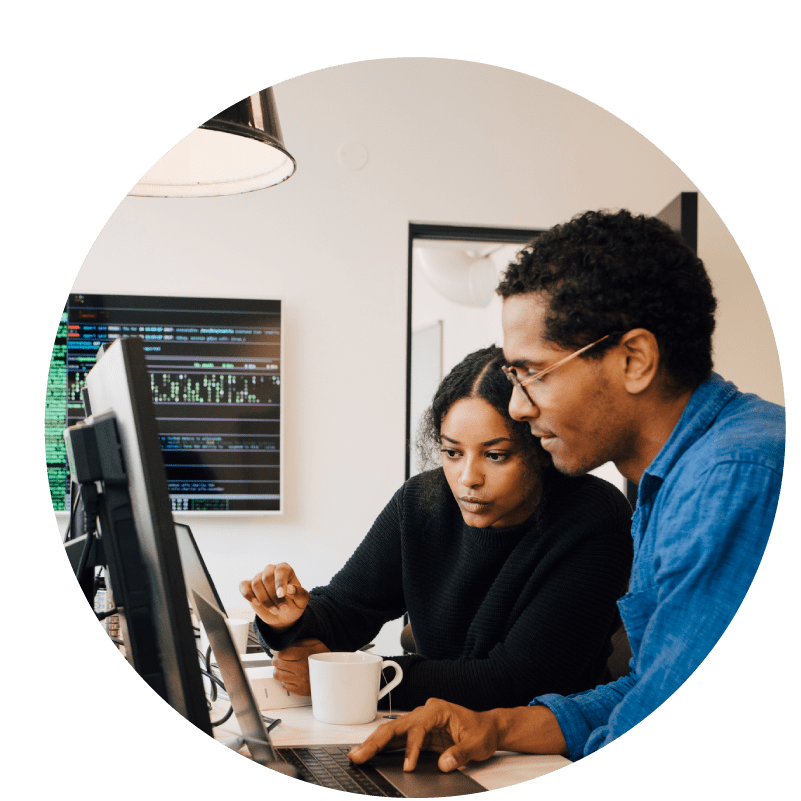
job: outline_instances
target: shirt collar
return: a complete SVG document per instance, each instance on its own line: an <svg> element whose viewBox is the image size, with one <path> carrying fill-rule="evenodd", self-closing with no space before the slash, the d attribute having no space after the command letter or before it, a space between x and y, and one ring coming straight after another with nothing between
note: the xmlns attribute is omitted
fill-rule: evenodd
<svg viewBox="0 0 801 801"><path fill-rule="evenodd" d="M721 410L738 391L734 384L725 380L716 373L712 373L709 379L703 382L692 394L679 420L668 439L644 473L640 485L640 496L651 491L661 484L682 456L709 428L718 416Z"/></svg>

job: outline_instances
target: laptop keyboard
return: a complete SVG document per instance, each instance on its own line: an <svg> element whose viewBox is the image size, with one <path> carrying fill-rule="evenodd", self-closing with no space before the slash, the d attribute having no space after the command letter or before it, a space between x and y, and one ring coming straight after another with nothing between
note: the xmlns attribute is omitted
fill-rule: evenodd
<svg viewBox="0 0 801 801"><path fill-rule="evenodd" d="M305 781L325 787L358 794L400 798L404 796L376 771L368 766L354 766L346 756L352 745L325 745L310 747L280 747L276 749L280 757L289 764L297 768Z"/></svg>

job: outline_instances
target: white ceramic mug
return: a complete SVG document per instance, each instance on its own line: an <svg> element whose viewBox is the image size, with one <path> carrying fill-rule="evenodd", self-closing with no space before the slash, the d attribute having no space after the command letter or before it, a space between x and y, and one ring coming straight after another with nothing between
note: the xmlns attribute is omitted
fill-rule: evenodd
<svg viewBox="0 0 801 801"><path fill-rule="evenodd" d="M370 722L376 717L378 700L397 686L403 678L402 668L393 660L384 660L381 656L360 651L354 653L332 652L313 654L308 658L313 714L318 721L335 724L361 724ZM381 670L387 666L394 667L395 677L384 688L380 690Z"/></svg>
<svg viewBox="0 0 801 801"><path fill-rule="evenodd" d="M245 619L231 618L226 618L226 623L238 654L242 655L247 653L247 648L249 633L250 621Z"/></svg>

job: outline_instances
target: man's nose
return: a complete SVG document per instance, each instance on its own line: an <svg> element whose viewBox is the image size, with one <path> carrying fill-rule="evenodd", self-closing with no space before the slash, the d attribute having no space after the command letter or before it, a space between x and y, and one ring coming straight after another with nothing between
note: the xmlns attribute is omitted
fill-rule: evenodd
<svg viewBox="0 0 801 801"><path fill-rule="evenodd" d="M529 421L538 415L538 409L530 400L524 388L515 387L510 398L508 410L510 417L515 420L520 421Z"/></svg>

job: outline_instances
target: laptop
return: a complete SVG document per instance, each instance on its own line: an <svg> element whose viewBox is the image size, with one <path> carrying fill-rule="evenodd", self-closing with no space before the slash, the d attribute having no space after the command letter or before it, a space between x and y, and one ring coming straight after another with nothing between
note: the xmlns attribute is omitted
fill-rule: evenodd
<svg viewBox="0 0 801 801"><path fill-rule="evenodd" d="M295 747L274 747L265 725L221 610L201 594L193 591L194 606L204 626L229 698L242 733L242 738L254 760L267 767L298 779L330 788L367 795L406 798L448 797L487 791L482 785L460 771L442 773L437 766L438 755L422 751L415 771L406 774L402 769L404 753L400 751L379 754L364 765L355 766L346 757L352 745L327 745Z"/></svg>
<svg viewBox="0 0 801 801"><path fill-rule="evenodd" d="M189 603L195 609L191 593L195 592L215 603L218 609L227 617L227 614L220 597L212 580L193 535L189 526L175 522L174 526ZM254 653L263 654L263 649L251 622L248 632L247 650L248 654ZM266 659L262 662L252 662L250 666L266 666L272 663Z"/></svg>

